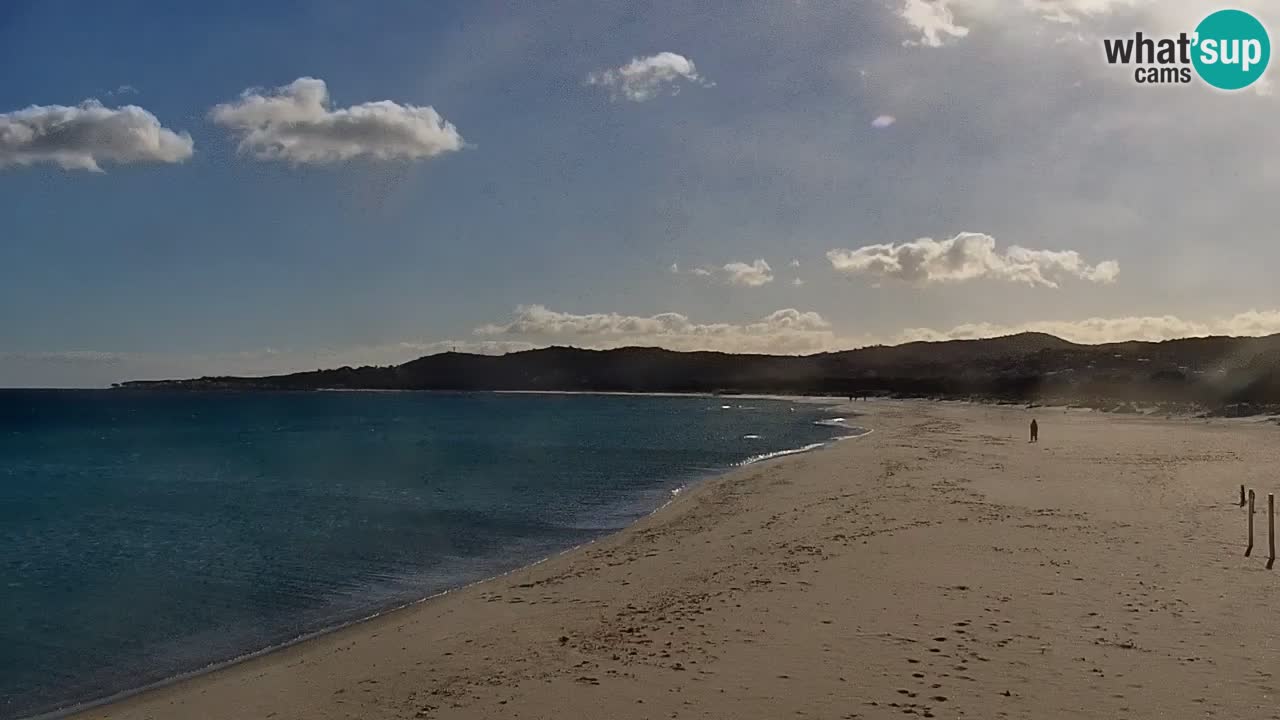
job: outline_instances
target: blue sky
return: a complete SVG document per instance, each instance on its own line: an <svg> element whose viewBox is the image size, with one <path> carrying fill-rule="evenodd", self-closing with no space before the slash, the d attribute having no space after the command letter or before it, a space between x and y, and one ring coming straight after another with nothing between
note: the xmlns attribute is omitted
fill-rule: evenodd
<svg viewBox="0 0 1280 720"><path fill-rule="evenodd" d="M550 344L808 352L867 344L1043 329L1082 341L1280 331L1280 312L1268 266L1280 258L1269 235L1277 186L1276 100L1265 86L1231 94L1194 86L1142 88L1100 58L1104 34L1188 30L1217 5L1186 0L1047 0L997 4L990 0L748 0L744 2L591 2L7 3L0 11L0 385L96 385L137 377L276 372L342 364L390 363L453 346L487 353ZM98 158L101 172L66 166L3 131L79 110L86 100L98 100L104 117L132 105L153 119L169 145L124 147L90 133L78 148ZM299 126L251 114L253 103L296 99L301 77L322 81L329 100L289 147L271 143ZM386 101L389 120L345 126L331 121L351 108ZM406 140L397 134L426 108L441 122Z"/></svg>

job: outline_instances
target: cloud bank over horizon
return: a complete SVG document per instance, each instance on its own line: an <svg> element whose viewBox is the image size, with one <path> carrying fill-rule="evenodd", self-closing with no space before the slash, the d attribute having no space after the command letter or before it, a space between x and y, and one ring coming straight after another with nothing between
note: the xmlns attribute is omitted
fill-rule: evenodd
<svg viewBox="0 0 1280 720"><path fill-rule="evenodd" d="M678 350L711 350L715 351L790 354L817 352L831 347L837 338L829 322L816 312L806 312L790 308L775 311L759 319L742 323L699 323L680 313L670 312L647 316L625 315L613 312L578 314L555 311L541 305L523 305L516 308L515 315L509 322L483 325L473 332L478 336L490 338L517 339L541 346L570 343L578 346L603 349L630 346L650 346Z"/></svg>
<svg viewBox="0 0 1280 720"><path fill-rule="evenodd" d="M972 322L941 329L921 327L907 328L887 336L838 333L828 319L816 312L784 309L747 323L699 323L680 313L663 313L647 317L610 313L575 314L552 310L542 305L518 306L511 321L484 325L473 331L479 337L522 341L537 347L569 343L583 348L604 349L630 345L662 347L675 350L716 350L726 352L770 352L792 354L854 349L871 345L894 345L909 342L991 338L1027 332L1042 332L1081 344L1101 344L1130 341L1156 342L1183 338L1217 336L1262 336L1280 333L1280 310L1251 310L1222 317L1194 320L1173 315L1093 317L1077 320L1046 320L1012 324Z"/></svg>
<svg viewBox="0 0 1280 720"><path fill-rule="evenodd" d="M1226 336L1253 337L1280 334L1280 309L1246 311L1227 316L1197 320L1170 315L1152 316L1091 317L1079 320L1050 320L1011 324L983 322L965 323L947 329L907 328L887 337L840 333L819 313L788 308L745 322L699 322L683 314L673 312L642 316L610 312L578 314L558 311L537 304L518 306L509 320L476 327L472 338L434 341L410 340L338 349L307 350L270 349L202 354L91 351L37 352L0 352L0 378L24 371L48 378L46 385L78 386L73 381L57 382L57 378L89 378L99 386L130 379L167 379L213 375L268 375L352 366L400 364L422 356L451 351L492 355L556 346L601 349L628 347L658 347L672 350L797 355L921 341L973 340L1031 332L1047 333L1072 342L1090 344L1135 341L1155 342L1190 337Z"/></svg>

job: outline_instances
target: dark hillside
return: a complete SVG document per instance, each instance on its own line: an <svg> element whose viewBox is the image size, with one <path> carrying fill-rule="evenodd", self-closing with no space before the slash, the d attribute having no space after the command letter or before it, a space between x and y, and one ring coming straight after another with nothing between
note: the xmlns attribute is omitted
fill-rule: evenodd
<svg viewBox="0 0 1280 720"><path fill-rule="evenodd" d="M1280 405L1280 335L1257 338L1206 337L1166 341L1081 345L1039 332L987 339L920 342L803 356L742 355L712 352L679 352L638 346L604 351L556 347L492 356L448 352L424 357L397 366L342 368L259 378L211 377L189 380L136 381L121 384L126 389L154 388L300 390L330 389L499 390L654 392L733 392L962 398L1031 402L1054 400L1103 406L1119 402L1193 404L1220 409L1235 405Z"/></svg>

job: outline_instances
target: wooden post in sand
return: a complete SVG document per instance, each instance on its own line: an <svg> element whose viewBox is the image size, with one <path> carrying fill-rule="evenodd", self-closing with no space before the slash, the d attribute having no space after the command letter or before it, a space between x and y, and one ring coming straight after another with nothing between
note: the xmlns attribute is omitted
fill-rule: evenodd
<svg viewBox="0 0 1280 720"><path fill-rule="evenodd" d="M1248 531L1248 542L1245 554L1246 558L1250 556L1254 543L1254 523L1253 519L1254 511L1254 503L1255 493L1251 488L1248 492L1248 519L1247 523Z"/></svg>
<svg viewBox="0 0 1280 720"><path fill-rule="evenodd" d="M1275 538L1274 493L1268 493L1268 527L1269 555L1267 565L1267 569L1272 569L1276 559Z"/></svg>
<svg viewBox="0 0 1280 720"><path fill-rule="evenodd" d="M1242 483L1240 486L1240 491L1239 506L1243 508L1246 504L1246 500L1245 487Z"/></svg>

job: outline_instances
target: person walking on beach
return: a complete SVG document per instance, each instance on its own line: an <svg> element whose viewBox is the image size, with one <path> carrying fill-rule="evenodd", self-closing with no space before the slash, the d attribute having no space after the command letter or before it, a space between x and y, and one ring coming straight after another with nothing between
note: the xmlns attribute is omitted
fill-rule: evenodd
<svg viewBox="0 0 1280 720"><path fill-rule="evenodd" d="M1036 420L1032 419L1030 426L1030 442L1034 443L1038 442L1038 425Z"/></svg>

